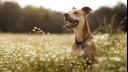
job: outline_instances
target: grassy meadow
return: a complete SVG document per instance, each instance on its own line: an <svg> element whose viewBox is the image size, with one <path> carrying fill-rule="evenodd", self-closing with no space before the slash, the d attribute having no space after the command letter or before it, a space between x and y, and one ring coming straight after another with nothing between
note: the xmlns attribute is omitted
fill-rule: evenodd
<svg viewBox="0 0 128 72"><path fill-rule="evenodd" d="M0 72L71 72L69 68L73 65L74 65L73 72L84 72L88 72L88 68L86 71L83 70L83 66L78 60L74 60L71 56L70 54L71 50L71 45L74 39L72 34L29 34L12 34L8 33L6 34L0 33ZM126 64L127 51L127 34L122 33L122 34L111 35L107 34L98 34L94 35L95 40L96 42L98 57L98 63L94 65L93 70L94 68L94 72L126 72L127 68L126 69L127 63ZM73 62L74 64L71 63ZM87 67L89 68L90 66Z"/></svg>

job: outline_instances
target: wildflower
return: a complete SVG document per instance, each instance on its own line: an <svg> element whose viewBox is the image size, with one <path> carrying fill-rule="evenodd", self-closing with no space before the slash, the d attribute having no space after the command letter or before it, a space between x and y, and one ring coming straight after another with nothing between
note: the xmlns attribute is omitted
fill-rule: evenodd
<svg viewBox="0 0 128 72"><path fill-rule="evenodd" d="M99 57L98 60L99 61L101 62L107 60L107 57Z"/></svg>
<svg viewBox="0 0 128 72"><path fill-rule="evenodd" d="M92 61L90 60L87 62L92 63Z"/></svg>
<svg viewBox="0 0 128 72"><path fill-rule="evenodd" d="M53 60L56 56L57 55L52 55L52 58Z"/></svg>
<svg viewBox="0 0 128 72"><path fill-rule="evenodd" d="M34 29L39 29L36 27L34 27Z"/></svg>
<svg viewBox="0 0 128 72"><path fill-rule="evenodd" d="M40 58L41 61L45 61L45 58L43 57Z"/></svg>
<svg viewBox="0 0 128 72"><path fill-rule="evenodd" d="M111 60L119 62L121 61L121 58L117 57L110 57L110 61Z"/></svg>
<svg viewBox="0 0 128 72"><path fill-rule="evenodd" d="M32 30L33 32L37 30L35 29Z"/></svg>
<svg viewBox="0 0 128 72"><path fill-rule="evenodd" d="M55 62L58 62L58 58L57 59L56 57Z"/></svg>
<svg viewBox="0 0 128 72"><path fill-rule="evenodd" d="M65 57L61 57L61 60L65 59L63 58Z"/></svg>
<svg viewBox="0 0 128 72"><path fill-rule="evenodd" d="M86 58L87 62L89 59L90 58Z"/></svg>

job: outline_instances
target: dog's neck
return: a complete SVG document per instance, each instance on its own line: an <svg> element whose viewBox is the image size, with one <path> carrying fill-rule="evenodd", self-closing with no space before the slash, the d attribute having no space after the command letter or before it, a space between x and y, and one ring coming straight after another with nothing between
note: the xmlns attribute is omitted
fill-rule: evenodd
<svg viewBox="0 0 128 72"><path fill-rule="evenodd" d="M88 24L86 17L83 23L80 24L82 25L78 26L80 27L74 28L75 39L79 42L83 42L84 38L88 35L89 32L90 34L90 30Z"/></svg>

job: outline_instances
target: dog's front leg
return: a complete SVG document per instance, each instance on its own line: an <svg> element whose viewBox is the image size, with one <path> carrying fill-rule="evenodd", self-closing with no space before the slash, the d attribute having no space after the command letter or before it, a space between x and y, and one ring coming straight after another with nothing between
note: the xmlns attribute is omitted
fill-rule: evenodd
<svg viewBox="0 0 128 72"><path fill-rule="evenodd" d="M79 44L78 46L75 42L72 44L72 49L71 54L73 57L78 55L80 50L79 48Z"/></svg>
<svg viewBox="0 0 128 72"><path fill-rule="evenodd" d="M73 72L74 67L75 65L74 61L77 57L79 50L79 46L74 42L72 45L71 55L73 59L71 63L71 65L69 69L69 72ZM75 59L74 60L74 58L75 58Z"/></svg>

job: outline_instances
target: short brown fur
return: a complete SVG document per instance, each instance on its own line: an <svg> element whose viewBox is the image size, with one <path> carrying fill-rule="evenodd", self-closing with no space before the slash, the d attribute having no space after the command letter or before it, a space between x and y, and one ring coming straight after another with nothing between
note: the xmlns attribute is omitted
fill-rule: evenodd
<svg viewBox="0 0 128 72"><path fill-rule="evenodd" d="M93 37L90 31L90 30L87 19L87 15L90 13L91 9L88 7L83 7L82 9L78 10L75 8L73 8L72 13L71 11L70 17L73 17L70 19L74 19L77 20L77 18L79 22L78 26L74 27L73 26L75 40L79 41L77 42L82 42L84 39L88 34L89 33L90 33L90 37L88 38L86 42L84 42L84 46L85 44L86 48L82 49L84 52L84 56L85 58L89 58L92 62L92 64L96 62L96 54L97 56L96 52L96 48L94 40L93 42ZM75 41L72 45L72 53L71 51L72 56L77 55L75 54L80 53L80 47Z"/></svg>

